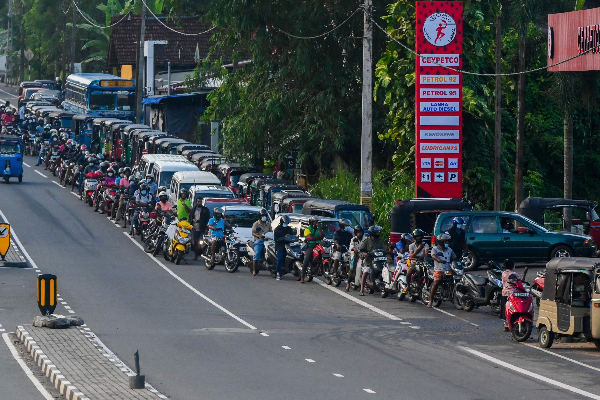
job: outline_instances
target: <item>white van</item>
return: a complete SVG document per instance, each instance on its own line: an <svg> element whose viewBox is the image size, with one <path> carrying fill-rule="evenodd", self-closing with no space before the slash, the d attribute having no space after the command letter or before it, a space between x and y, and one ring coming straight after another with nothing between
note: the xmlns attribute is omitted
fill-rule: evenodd
<svg viewBox="0 0 600 400"><path fill-rule="evenodd" d="M195 185L221 185L220 179L216 177L213 173L205 171L199 171L196 167L196 170L188 170L175 173L172 178L169 188L170 197L169 200L172 204L176 204L180 190L185 190L187 193L191 187Z"/></svg>
<svg viewBox="0 0 600 400"><path fill-rule="evenodd" d="M163 186L167 188L167 194L169 194L169 190L171 187L171 182L173 177L177 172L184 171L191 171L200 172L196 165L188 161L184 162L178 161L162 161L158 160L160 161L155 161L152 171L155 181L159 187Z"/></svg>
<svg viewBox="0 0 600 400"><path fill-rule="evenodd" d="M193 204L195 204L196 198L228 198L232 199L235 198L235 195L231 189L225 186L219 185L194 185L189 188L189 192L188 197Z"/></svg>
<svg viewBox="0 0 600 400"><path fill-rule="evenodd" d="M141 157L137 170L138 172L137 178L143 178L153 170L154 163L157 161L162 161L185 162L189 162L184 156L178 155L154 154L146 154Z"/></svg>

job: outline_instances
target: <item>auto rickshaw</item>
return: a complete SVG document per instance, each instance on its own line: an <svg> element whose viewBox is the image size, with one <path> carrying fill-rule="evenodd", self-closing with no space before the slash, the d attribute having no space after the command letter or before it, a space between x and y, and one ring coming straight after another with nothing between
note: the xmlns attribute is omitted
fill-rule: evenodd
<svg viewBox="0 0 600 400"><path fill-rule="evenodd" d="M600 260L593 258L570 257L552 259L546 266L545 283L542 293L536 326L538 330L538 339L540 347L547 348L552 346L554 339L563 337L584 338L593 343L600 348Z"/></svg>
<svg viewBox="0 0 600 400"><path fill-rule="evenodd" d="M8 185L10 177L18 177L18 182L22 182L23 174L23 144L20 138L13 136L0 136L0 176Z"/></svg>
<svg viewBox="0 0 600 400"><path fill-rule="evenodd" d="M78 114L72 117L72 129L75 134L75 139L77 143L81 145L83 144L90 148L92 143L93 123L93 119L97 117L87 114Z"/></svg>

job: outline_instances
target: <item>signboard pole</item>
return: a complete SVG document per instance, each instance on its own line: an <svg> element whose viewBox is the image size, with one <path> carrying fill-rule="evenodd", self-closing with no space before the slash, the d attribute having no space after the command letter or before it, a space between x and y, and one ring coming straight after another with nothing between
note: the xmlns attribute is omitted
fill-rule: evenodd
<svg viewBox="0 0 600 400"><path fill-rule="evenodd" d="M416 30L416 51L420 56L416 60L416 158L415 162L416 174L416 198L444 197L462 198L462 74L445 68L450 67L459 70L462 66L462 22L463 4L459 1L417 1L416 6L417 23Z"/></svg>

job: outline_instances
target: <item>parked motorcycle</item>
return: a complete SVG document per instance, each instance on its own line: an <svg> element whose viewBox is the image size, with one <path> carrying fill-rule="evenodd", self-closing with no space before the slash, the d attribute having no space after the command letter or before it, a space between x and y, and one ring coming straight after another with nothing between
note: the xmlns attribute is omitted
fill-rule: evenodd
<svg viewBox="0 0 600 400"><path fill-rule="evenodd" d="M168 213L157 212L156 227L149 226L149 232L145 241L144 242L144 249L147 253L151 253L156 257L163 248L163 243L167 237L166 232L171 223L172 219L171 220L172 214Z"/></svg>
<svg viewBox="0 0 600 400"><path fill-rule="evenodd" d="M382 249L378 249L370 252L369 254L373 259L371 268L371 272L367 274L365 281L365 287L370 295L377 291L383 292L384 287L384 283L382 279L382 272L384 268L388 265L388 256L393 255L390 252Z"/></svg>
<svg viewBox="0 0 600 400"><path fill-rule="evenodd" d="M505 311L506 320L510 331L514 340L518 342L525 342L530 336L532 331L534 314L533 297L528 288L524 285L527 268L525 268L523 278L516 280L514 290L507 300Z"/></svg>
<svg viewBox="0 0 600 400"><path fill-rule="evenodd" d="M389 264L387 263L383 266L381 275L383 283L383 288L381 292L381 297L386 298L391 294L401 293L406 286L406 271L411 262L409 258L409 254L405 253L404 255L396 257L396 264ZM397 297L401 300L400 296Z"/></svg>
<svg viewBox="0 0 600 400"><path fill-rule="evenodd" d="M281 239L285 244L286 255L284 264L280 270L280 276L290 273L293 273L296 268L296 264L299 263L301 269L302 247L298 236L291 235ZM275 248L275 241L269 241L266 245L266 262L267 268L273 278L277 278L277 273L276 269L277 263L277 252Z"/></svg>
<svg viewBox="0 0 600 400"><path fill-rule="evenodd" d="M331 241L324 239L317 246L312 249L312 259L307 268L305 278L305 282L311 282L314 277L323 276L325 271L329 271L330 267L331 259L329 251L332 245ZM301 279L302 262L296 262L294 265L294 274L297 278L297 281ZM308 248L303 251L308 251Z"/></svg>
<svg viewBox="0 0 600 400"><path fill-rule="evenodd" d="M85 201L91 208L93 206L94 198L97 189L100 183L98 179L90 177L94 174L87 174L83 182L82 190L81 195L81 200Z"/></svg>
<svg viewBox="0 0 600 400"><path fill-rule="evenodd" d="M441 283L438 287L437 293L433 294L434 298L433 305L437 308L444 301L454 302L455 286L462 278L463 272L463 268L461 262L456 260L451 263L450 269L445 270ZM433 284L434 268L432 267L427 270L427 274L425 276L425 281L421 291L421 298L423 302L428 303L431 295L431 288Z"/></svg>
<svg viewBox="0 0 600 400"><path fill-rule="evenodd" d="M166 261L174 262L178 265L181 263L185 254L189 253L191 243L193 226L188 221L184 220L182 221L173 221L167 230L167 237L163 245L163 254Z"/></svg>
<svg viewBox="0 0 600 400"><path fill-rule="evenodd" d="M462 309L466 311L471 311L476 307L489 305L493 313L498 314L501 312L501 306L502 284L501 276L502 272L495 263L488 263L491 269L487 272L488 278L469 273L464 274L459 282L457 282L455 290L454 303L457 309Z"/></svg>
<svg viewBox="0 0 600 400"><path fill-rule="evenodd" d="M212 270L215 266L220 264L224 264L227 256L228 249L227 245L228 241L232 241L236 239L234 239L233 231L229 229L225 229L223 237L217 239L215 247L215 251L214 264L211 260L212 242L212 237L207 235L204 239L201 244L202 253L202 257L205 262L205 266L208 270Z"/></svg>
<svg viewBox="0 0 600 400"><path fill-rule="evenodd" d="M540 306L541 296L544 288L545 278L545 271L539 271L535 280L530 289L530 292L534 298L537 306L539 307Z"/></svg>

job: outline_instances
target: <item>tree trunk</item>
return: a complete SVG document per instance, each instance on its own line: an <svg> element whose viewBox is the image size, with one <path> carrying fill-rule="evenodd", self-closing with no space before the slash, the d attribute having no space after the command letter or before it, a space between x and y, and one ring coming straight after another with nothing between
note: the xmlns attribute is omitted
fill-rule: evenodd
<svg viewBox="0 0 600 400"><path fill-rule="evenodd" d="M501 46L502 42L501 27L501 19L499 16L496 20L496 49L495 53L496 59L496 72L495 93L495 139L494 162L494 210L498 211L502 210L501 201L502 175L502 137L501 124L502 118L501 114L502 110L501 105L502 83L500 74L501 72L501 64L502 50Z"/></svg>
<svg viewBox="0 0 600 400"><path fill-rule="evenodd" d="M572 199L573 171L573 119L570 108L565 106L564 115L564 194L564 199ZM563 226L565 230L570 231L572 223L572 209L567 207L563 209Z"/></svg>
<svg viewBox="0 0 600 400"><path fill-rule="evenodd" d="M516 145L515 190L515 210L517 210L524 197L523 179L524 173L524 150L525 120L525 97L526 75L520 73L518 81L517 104L518 108L517 113L517 130ZM525 71L526 65L526 31L519 34L519 72Z"/></svg>

